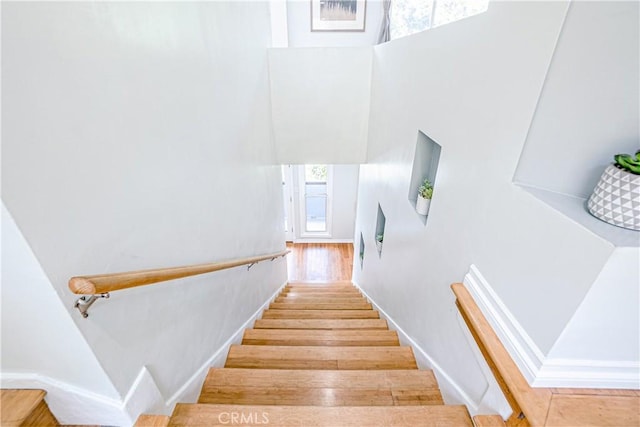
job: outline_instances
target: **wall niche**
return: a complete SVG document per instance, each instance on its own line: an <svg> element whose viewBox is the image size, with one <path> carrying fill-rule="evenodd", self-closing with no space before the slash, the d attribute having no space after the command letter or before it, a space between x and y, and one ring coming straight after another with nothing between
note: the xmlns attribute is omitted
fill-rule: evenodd
<svg viewBox="0 0 640 427"><path fill-rule="evenodd" d="M359 257L361 270L363 268L363 264L365 249L365 245L363 235L361 231L360 233L359 252Z"/></svg>
<svg viewBox="0 0 640 427"><path fill-rule="evenodd" d="M428 214L424 215L416 212L416 205L419 188L426 178L434 187L434 194L437 194L436 181L436 177L441 151L441 146L421 131L418 131L410 184L409 186L408 199L416 214L426 226Z"/></svg>
<svg viewBox="0 0 640 427"><path fill-rule="evenodd" d="M384 235L386 220L386 218L383 212L379 203L378 204L376 225L375 236L376 247L378 252L379 257L381 257L382 248L384 239Z"/></svg>

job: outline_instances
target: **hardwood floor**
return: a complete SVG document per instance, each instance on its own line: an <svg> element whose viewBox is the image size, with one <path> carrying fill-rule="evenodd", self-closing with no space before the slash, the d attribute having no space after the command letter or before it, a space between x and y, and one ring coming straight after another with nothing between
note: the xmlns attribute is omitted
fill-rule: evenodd
<svg viewBox="0 0 640 427"><path fill-rule="evenodd" d="M353 245L349 243L345 244L335 243L287 243L287 249L293 251L287 256L288 274L288 279L290 282L301 281L336 281L345 280L350 281L352 276L353 256Z"/></svg>

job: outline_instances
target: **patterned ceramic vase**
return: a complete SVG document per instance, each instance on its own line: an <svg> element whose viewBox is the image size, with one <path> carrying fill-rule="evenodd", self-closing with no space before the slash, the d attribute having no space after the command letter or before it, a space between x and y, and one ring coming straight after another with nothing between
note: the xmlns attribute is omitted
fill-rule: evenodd
<svg viewBox="0 0 640 427"><path fill-rule="evenodd" d="M613 225L633 230L640 230L640 175L636 175L610 164L603 173L591 196L588 201L587 206L590 213L596 217L604 221Z"/></svg>

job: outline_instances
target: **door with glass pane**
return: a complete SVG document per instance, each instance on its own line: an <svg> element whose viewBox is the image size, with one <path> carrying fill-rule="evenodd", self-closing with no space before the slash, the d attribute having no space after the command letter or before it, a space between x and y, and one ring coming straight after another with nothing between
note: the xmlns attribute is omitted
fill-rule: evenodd
<svg viewBox="0 0 640 427"><path fill-rule="evenodd" d="M298 169L300 193L300 202L301 236L306 237L318 236L327 237L331 235L331 168L329 165L316 164L312 165L301 165Z"/></svg>

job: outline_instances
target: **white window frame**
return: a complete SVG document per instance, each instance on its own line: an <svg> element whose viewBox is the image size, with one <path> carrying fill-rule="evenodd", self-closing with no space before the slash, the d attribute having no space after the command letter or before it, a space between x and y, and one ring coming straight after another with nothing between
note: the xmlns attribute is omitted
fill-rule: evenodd
<svg viewBox="0 0 640 427"><path fill-rule="evenodd" d="M305 187L306 178L305 175L305 165L298 165L299 210L299 222L300 238L312 238L316 237L327 238L331 238L332 234L332 224L333 210L332 206L333 192L333 169L332 165L327 165L327 192L326 231L319 232L306 230L306 218Z"/></svg>

